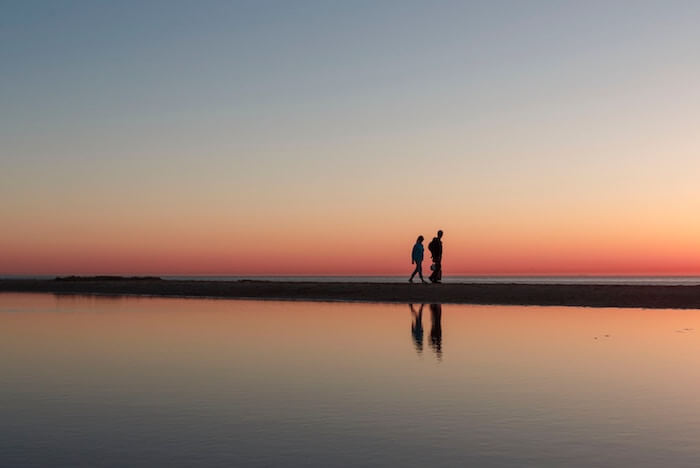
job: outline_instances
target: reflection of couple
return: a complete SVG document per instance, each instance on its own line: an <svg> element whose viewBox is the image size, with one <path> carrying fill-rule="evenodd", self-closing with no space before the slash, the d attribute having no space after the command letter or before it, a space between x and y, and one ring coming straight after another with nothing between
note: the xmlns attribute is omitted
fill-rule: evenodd
<svg viewBox="0 0 700 468"><path fill-rule="evenodd" d="M437 232L437 236L430 242L428 246L433 262L431 266L432 274L430 275L429 280L434 283L440 283L442 278L441 262L442 256L442 243L441 239L443 234L441 230ZM426 283L423 278L422 271L422 263L424 256L424 251L423 242L424 238L421 234L417 239L412 251L412 264L416 265L414 270L409 279L409 282L413 282L414 275L418 274L422 283Z"/></svg>
<svg viewBox="0 0 700 468"><path fill-rule="evenodd" d="M440 360L442 356L442 349L441 304L430 304L431 320L430 345ZM415 346L418 353L423 352L423 334L422 317L423 309L425 304L420 305L417 313L413 304L409 304L410 310L413 318L411 327L411 331Z"/></svg>

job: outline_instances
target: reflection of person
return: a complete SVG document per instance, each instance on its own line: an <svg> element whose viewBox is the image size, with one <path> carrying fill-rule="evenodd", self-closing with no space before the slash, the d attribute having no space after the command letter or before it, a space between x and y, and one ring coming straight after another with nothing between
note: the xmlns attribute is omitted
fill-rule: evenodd
<svg viewBox="0 0 700 468"><path fill-rule="evenodd" d="M413 319L412 321L411 330L412 335L417 352L420 353L423 351L423 335L422 316L424 304L421 304L418 312L415 311L413 304L409 304Z"/></svg>
<svg viewBox="0 0 700 468"><path fill-rule="evenodd" d="M433 271L429 278L430 281L434 283L440 283L442 278L441 259L442 261L442 243L441 239L443 235L443 231L439 230L436 237L429 243L428 247L430 251L433 261L433 265L430 267Z"/></svg>
<svg viewBox="0 0 700 468"><path fill-rule="evenodd" d="M426 283L423 278L422 271L422 264L424 256L424 248L422 244L424 239L424 238L421 234L417 239L415 244L413 247L411 256L412 258L412 264L416 265L414 270L409 279L409 282L413 282L414 275L415 276L417 272L422 283Z"/></svg>
<svg viewBox="0 0 700 468"><path fill-rule="evenodd" d="M441 304L430 304L431 318L431 329L430 334L431 346L440 360L442 356L442 339L441 316L442 312L441 308Z"/></svg>

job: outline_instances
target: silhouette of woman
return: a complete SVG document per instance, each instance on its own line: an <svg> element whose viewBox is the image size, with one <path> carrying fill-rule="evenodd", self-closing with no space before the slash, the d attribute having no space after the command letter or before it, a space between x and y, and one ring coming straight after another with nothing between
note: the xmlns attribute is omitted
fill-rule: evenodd
<svg viewBox="0 0 700 468"><path fill-rule="evenodd" d="M412 283L415 275L418 274L422 283L427 283L423 278L422 271L422 263L424 256L424 251L423 242L424 238L421 234L417 239L415 244L413 247L411 256L412 258L412 264L415 264L416 266L408 281Z"/></svg>
<svg viewBox="0 0 700 468"><path fill-rule="evenodd" d="M413 304L409 304L413 320L411 326L411 331L415 346L416 350L419 354L423 352L423 333L422 316L424 304L421 304L417 313Z"/></svg>

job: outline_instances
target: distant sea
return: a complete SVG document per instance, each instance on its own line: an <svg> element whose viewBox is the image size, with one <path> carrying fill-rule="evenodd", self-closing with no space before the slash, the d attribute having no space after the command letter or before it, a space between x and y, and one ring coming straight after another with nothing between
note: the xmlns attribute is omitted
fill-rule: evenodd
<svg viewBox="0 0 700 468"><path fill-rule="evenodd" d="M516 284L568 284L633 285L700 285L700 276L547 276L458 276L444 276L443 283ZM165 279L234 281L243 280L289 281L336 282L379 282L400 283L407 282L407 275L405 276L160 276Z"/></svg>
<svg viewBox="0 0 700 468"><path fill-rule="evenodd" d="M700 285L700 276L478 276L457 275L443 277L443 283L511 284L576 284L599 285ZM256 275L242 276L226 276L204 275L183 276L177 275L156 275L164 279L175 280L224 281L257 280L271 281L318 282L366 282L377 283L381 282L396 283L402 283L407 281L407 275L397 276L274 276L260 276ZM0 279L54 279L56 275L0 275Z"/></svg>

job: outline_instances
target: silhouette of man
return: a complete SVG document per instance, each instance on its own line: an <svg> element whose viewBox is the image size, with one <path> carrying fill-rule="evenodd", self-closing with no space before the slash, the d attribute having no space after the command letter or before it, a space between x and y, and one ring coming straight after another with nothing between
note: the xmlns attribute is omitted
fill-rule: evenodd
<svg viewBox="0 0 700 468"><path fill-rule="evenodd" d="M431 346L435 352L438 359L441 360L442 356L442 338L441 315L442 313L441 304L430 304L431 320L430 343Z"/></svg>
<svg viewBox="0 0 700 468"><path fill-rule="evenodd" d="M440 283L442 278L441 259L442 261L442 243L441 239L443 235L443 231L439 230L436 237L429 243L428 247L432 257L434 263L431 268L433 269L433 273L430 275L429 280L434 283Z"/></svg>

